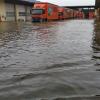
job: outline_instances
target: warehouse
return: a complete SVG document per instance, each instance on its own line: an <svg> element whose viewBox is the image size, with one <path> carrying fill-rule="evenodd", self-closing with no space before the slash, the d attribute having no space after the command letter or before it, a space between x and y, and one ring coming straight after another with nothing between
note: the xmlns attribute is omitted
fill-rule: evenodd
<svg viewBox="0 0 100 100"><path fill-rule="evenodd" d="M100 0L96 0L96 14L97 18L100 18Z"/></svg>
<svg viewBox="0 0 100 100"><path fill-rule="evenodd" d="M18 0L0 0L0 21L30 21L31 19L30 11L33 5L33 2L24 1Z"/></svg>

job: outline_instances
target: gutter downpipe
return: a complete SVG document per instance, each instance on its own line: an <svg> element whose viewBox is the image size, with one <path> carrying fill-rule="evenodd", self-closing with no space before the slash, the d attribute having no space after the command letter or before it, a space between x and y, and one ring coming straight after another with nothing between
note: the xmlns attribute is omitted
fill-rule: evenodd
<svg viewBox="0 0 100 100"><path fill-rule="evenodd" d="M17 22L17 16L16 5L16 1L14 0L14 6L15 18L15 22Z"/></svg>

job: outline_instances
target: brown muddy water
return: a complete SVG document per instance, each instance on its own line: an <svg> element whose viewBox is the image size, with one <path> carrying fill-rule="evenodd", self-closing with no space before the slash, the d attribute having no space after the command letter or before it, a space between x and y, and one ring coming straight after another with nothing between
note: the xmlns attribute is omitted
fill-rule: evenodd
<svg viewBox="0 0 100 100"><path fill-rule="evenodd" d="M26 22L28 23L0 23L0 100L100 100L100 21L88 20L68 20L66 21L42 23L32 23Z"/></svg>

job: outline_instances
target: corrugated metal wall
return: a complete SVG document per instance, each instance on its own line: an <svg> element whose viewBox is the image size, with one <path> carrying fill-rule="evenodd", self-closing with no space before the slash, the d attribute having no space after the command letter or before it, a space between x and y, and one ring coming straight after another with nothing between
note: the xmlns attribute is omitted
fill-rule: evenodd
<svg viewBox="0 0 100 100"><path fill-rule="evenodd" d="M14 6L15 5L11 4L6 3L5 5L6 9L6 21L15 21L15 13Z"/></svg>
<svg viewBox="0 0 100 100"><path fill-rule="evenodd" d="M17 20L20 21L25 21L26 15L26 10L24 5L17 5Z"/></svg>
<svg viewBox="0 0 100 100"><path fill-rule="evenodd" d="M0 21L16 21L14 20L19 21L31 21L31 16L30 11L32 7L32 5L35 3L29 2L28 1L26 2L19 0L15 0L15 2L12 0L0 0Z"/></svg>

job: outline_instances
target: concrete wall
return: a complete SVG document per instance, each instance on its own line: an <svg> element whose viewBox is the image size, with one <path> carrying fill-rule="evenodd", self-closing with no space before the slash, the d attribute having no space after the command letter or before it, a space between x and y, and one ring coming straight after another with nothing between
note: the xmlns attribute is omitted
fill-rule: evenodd
<svg viewBox="0 0 100 100"><path fill-rule="evenodd" d="M5 21L6 19L5 6L4 0L0 0L0 21Z"/></svg>
<svg viewBox="0 0 100 100"><path fill-rule="evenodd" d="M27 9L26 12L26 21L31 21L31 13L30 12L32 8L28 6L25 8Z"/></svg>
<svg viewBox="0 0 100 100"><path fill-rule="evenodd" d="M31 7L24 5L16 5L16 17L17 21L31 21L31 17L30 13Z"/></svg>

